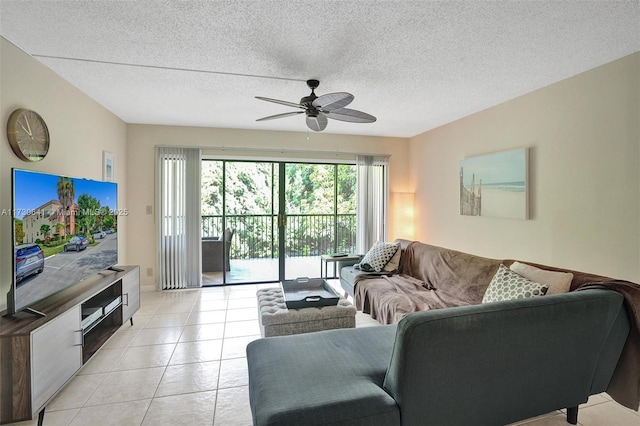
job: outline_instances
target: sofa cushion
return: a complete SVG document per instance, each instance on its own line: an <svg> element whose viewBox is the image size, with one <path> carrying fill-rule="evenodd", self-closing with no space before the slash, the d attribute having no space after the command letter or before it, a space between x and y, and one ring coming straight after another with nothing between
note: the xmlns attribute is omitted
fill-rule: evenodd
<svg viewBox="0 0 640 426"><path fill-rule="evenodd" d="M377 241L367 253L359 264L359 268L364 271L371 272L381 272L384 268L398 251L400 247L400 243L394 243Z"/></svg>
<svg viewBox="0 0 640 426"><path fill-rule="evenodd" d="M255 426L341 425L400 425L399 409L394 399L381 388L383 383L394 345L396 330L396 325L342 330L331 330L291 336L272 337L251 342L247 347L250 403Z"/></svg>
<svg viewBox="0 0 640 426"><path fill-rule="evenodd" d="M568 292L574 276L572 273L564 272L549 271L532 266L521 262L515 261L510 267L511 270L524 277L532 281L543 284L547 284L549 288L546 294L559 294Z"/></svg>
<svg viewBox="0 0 640 426"><path fill-rule="evenodd" d="M501 264L496 274L492 280L483 298L482 303L502 301L541 296L545 295L549 286L545 284L534 282L520 275Z"/></svg>

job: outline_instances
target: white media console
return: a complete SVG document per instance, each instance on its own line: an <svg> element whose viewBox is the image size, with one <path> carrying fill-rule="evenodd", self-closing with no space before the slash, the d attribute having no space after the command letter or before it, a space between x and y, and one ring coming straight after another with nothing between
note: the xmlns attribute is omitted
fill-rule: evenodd
<svg viewBox="0 0 640 426"><path fill-rule="evenodd" d="M0 317L0 424L33 419L38 414L40 425L43 420L45 407L50 400L70 381L101 346L127 321L133 322L133 316L140 306L140 271L138 266L125 266L115 270L105 270L75 285L34 304L32 308L46 315L42 318L25 312Z"/></svg>

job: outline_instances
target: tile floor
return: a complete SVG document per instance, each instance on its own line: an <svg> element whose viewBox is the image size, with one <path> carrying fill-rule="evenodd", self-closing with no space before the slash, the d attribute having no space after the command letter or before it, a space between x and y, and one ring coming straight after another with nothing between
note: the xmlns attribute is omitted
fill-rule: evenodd
<svg viewBox="0 0 640 426"><path fill-rule="evenodd" d="M251 425L245 348L247 343L259 337L255 292L259 286L242 286L165 292L143 291L141 308L134 317L134 325L125 324L47 407L44 425L100 426L105 425L190 425L241 426ZM579 424L585 426L640 426L640 415L615 403L605 394L593 396L579 411ZM559 411L516 424L531 426L567 426L564 414ZM379 324L363 313L357 313L357 327ZM36 421L16 423L16 425L36 425Z"/></svg>

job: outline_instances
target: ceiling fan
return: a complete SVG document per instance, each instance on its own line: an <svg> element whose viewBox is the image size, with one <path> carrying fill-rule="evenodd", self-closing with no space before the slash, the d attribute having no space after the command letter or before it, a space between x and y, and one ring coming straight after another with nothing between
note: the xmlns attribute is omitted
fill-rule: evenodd
<svg viewBox="0 0 640 426"><path fill-rule="evenodd" d="M354 98L352 94L344 92L338 92L317 96L314 91L319 85L319 80L307 80L307 84L311 91L310 95L302 98L299 103L285 101L269 98L256 96L257 99L276 103L301 109L301 111L296 111L278 114L257 119L256 121L263 121L287 117L300 114L305 113L307 126L312 130L317 131L321 131L325 129L328 123L328 118L342 121L358 123L371 123L376 121L376 117L366 113L356 110L344 108L352 102Z"/></svg>

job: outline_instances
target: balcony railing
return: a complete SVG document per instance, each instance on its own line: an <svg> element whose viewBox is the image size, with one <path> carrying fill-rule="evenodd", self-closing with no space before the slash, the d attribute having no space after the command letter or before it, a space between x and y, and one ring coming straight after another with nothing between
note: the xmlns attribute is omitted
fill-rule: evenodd
<svg viewBox="0 0 640 426"><path fill-rule="evenodd" d="M316 256L322 254L334 252L356 252L356 214L319 214L313 215L301 214L287 215L287 225L285 229L285 257L292 257ZM278 215L228 215L224 217L220 215L202 216L202 237L222 237L224 227L232 228L234 232L231 242L231 259L248 259L275 258L279 257L278 244Z"/></svg>

